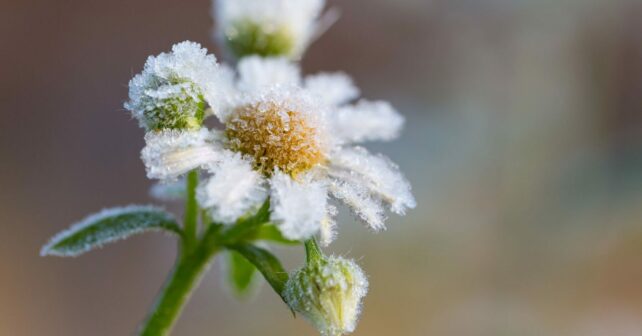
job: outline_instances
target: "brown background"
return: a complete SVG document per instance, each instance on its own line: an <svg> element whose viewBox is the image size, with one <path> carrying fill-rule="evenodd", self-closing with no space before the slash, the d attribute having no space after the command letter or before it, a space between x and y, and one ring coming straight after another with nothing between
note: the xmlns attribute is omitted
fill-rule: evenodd
<svg viewBox="0 0 642 336"><path fill-rule="evenodd" d="M357 0L331 2L342 10L342 19L310 49L304 62L305 71L345 70L352 74L366 97L390 100L408 119L406 131L398 142L368 146L397 160L413 184L420 207L404 217L391 216L387 233L372 235L342 215L341 235L330 251L358 259L370 277L371 287L357 335L411 335L496 336L501 335L642 336L642 78L642 5L641 1ZM0 335L132 335L168 271L174 255L174 241L161 235L140 236L73 260L38 257L39 248L53 234L88 213L113 205L149 202L143 167L138 157L143 133L122 107L130 77L139 72L146 57L168 49L173 43L190 38L221 54L210 38L212 23L208 1L1 0L0 9ZM219 266L214 265L176 328L176 335L314 335L314 331L300 319L295 320L266 286L253 301L238 303L222 288ZM287 248L277 250L290 268L299 264L302 250Z"/></svg>

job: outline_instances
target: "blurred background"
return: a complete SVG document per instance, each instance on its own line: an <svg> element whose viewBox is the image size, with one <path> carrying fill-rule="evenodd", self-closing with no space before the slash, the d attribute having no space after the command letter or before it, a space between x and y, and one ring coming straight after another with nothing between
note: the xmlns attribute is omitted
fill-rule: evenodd
<svg viewBox="0 0 642 336"><path fill-rule="evenodd" d="M356 335L399 335L498 336L503 335L642 336L642 1L608 0L355 0L330 2L341 10L343 16L308 52L303 63L306 72L345 70L353 76L367 98L390 100L407 118L407 128L399 141L367 146L392 157L411 180L419 206L405 217L390 216L388 231L375 236L343 212L339 238L329 250L358 259L370 277L371 287ZM154 298L173 262L175 247L172 238L155 234L140 236L76 259L40 258L37 252L49 237L85 215L108 206L150 202L140 154L144 134L122 107L130 77L141 70L147 56L168 50L172 44L189 38L220 54L211 37L210 3L206 0L184 1L0 0L0 335L132 335ZM253 301L237 302L222 285L220 263L213 266L177 325L174 335L316 335L302 319L294 319L267 285ZM277 248L289 269L301 263L302 248Z"/></svg>

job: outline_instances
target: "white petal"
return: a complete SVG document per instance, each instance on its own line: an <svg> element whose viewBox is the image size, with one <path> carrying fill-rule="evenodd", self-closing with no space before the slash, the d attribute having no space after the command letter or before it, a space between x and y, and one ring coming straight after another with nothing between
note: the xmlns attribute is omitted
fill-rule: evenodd
<svg viewBox="0 0 642 336"><path fill-rule="evenodd" d="M401 215L405 214L406 208L415 208L416 202L411 192L411 186L399 170L398 166L382 155L373 155L369 153L364 149L359 147L345 148L334 153L331 159L331 167L329 171L330 175L336 178L356 184L360 184L369 189L372 194L377 196L390 205L391 211Z"/></svg>
<svg viewBox="0 0 642 336"><path fill-rule="evenodd" d="M152 179L172 180L183 174L207 164L215 162L219 158L220 148L214 143L216 139L216 135L205 128L195 131L169 130L147 132L145 136L146 145L141 152L141 157L147 169L147 176Z"/></svg>
<svg viewBox="0 0 642 336"><path fill-rule="evenodd" d="M358 97L359 95L359 89L354 84L351 78L347 74L340 72L336 73L320 73L315 75L307 76L305 79L305 88L313 94L322 99L327 104L335 106L338 106Z"/></svg>
<svg viewBox="0 0 642 336"><path fill-rule="evenodd" d="M324 246L328 246L335 239L337 234L336 229L337 224L333 217L336 215L337 211L335 207L331 205L328 205L326 217L321 221L319 236L320 236L320 243Z"/></svg>
<svg viewBox="0 0 642 336"><path fill-rule="evenodd" d="M300 82L300 70L298 66L284 58L264 58L256 56L242 58L238 65L239 79L238 86L240 90L247 92L257 92L275 86L285 86L287 87L298 86Z"/></svg>
<svg viewBox="0 0 642 336"><path fill-rule="evenodd" d="M264 181L262 176L257 172L252 169L252 164L237 153L225 152L220 162L216 165L212 165L209 169L214 175L199 186L197 190L197 200L201 206L209 211L215 221L227 224L232 224L242 215L261 204L265 199L267 195L267 191L263 186Z"/></svg>
<svg viewBox="0 0 642 336"><path fill-rule="evenodd" d="M372 229L378 231L385 229L385 222L384 210L380 201L373 198L368 190L365 186L338 180L334 180L330 185L329 189L333 196L349 206L355 215Z"/></svg>
<svg viewBox="0 0 642 336"><path fill-rule="evenodd" d="M334 133L345 142L359 142L377 140L387 141L396 138L399 134L404 123L404 119L389 103L382 101L370 101L362 100L354 105L341 107L336 112L332 121Z"/></svg>
<svg viewBox="0 0 642 336"><path fill-rule="evenodd" d="M326 218L327 200L327 191L325 186L321 183L317 181L312 181L309 177L303 176L300 181L295 181L288 175L277 171L271 179L271 219L276 223L280 230L286 238L294 240L305 239L310 237L319 231L322 221Z"/></svg>

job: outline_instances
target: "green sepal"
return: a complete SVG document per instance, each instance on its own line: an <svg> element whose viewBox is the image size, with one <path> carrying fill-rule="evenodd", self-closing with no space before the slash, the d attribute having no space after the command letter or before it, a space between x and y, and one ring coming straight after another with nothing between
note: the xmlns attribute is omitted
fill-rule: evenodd
<svg viewBox="0 0 642 336"><path fill-rule="evenodd" d="M183 235L181 230L173 216L160 208L152 206L128 206L126 207L107 209L86 218L54 236L41 250L41 256L51 255L56 256L74 257L109 243L127 238L135 234L150 231L164 231Z"/></svg>

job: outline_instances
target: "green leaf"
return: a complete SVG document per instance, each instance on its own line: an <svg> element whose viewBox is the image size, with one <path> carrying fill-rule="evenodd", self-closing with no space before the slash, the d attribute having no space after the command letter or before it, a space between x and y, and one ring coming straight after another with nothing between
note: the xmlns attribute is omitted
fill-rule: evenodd
<svg viewBox="0 0 642 336"><path fill-rule="evenodd" d="M281 232L276 226L272 224L267 224L269 225L264 225L259 228L253 238L255 240L261 240L281 244L286 245L290 245L292 246L301 244L301 242L297 240L292 240L285 238Z"/></svg>
<svg viewBox="0 0 642 336"><path fill-rule="evenodd" d="M246 238L250 234L260 226L269 221L270 214L269 209L270 206L268 198L258 211L253 215L240 218L235 225L232 226L222 234L222 242L226 245L232 245L237 243L241 240Z"/></svg>
<svg viewBox="0 0 642 336"><path fill-rule="evenodd" d="M253 245L245 244L235 245L229 247L238 252L256 267L279 296L283 298L282 293L289 276L277 258L268 251Z"/></svg>
<svg viewBox="0 0 642 336"><path fill-rule="evenodd" d="M108 243L127 238L132 235L148 231L164 230L182 235L182 233L173 216L162 209L152 206L128 206L117 208L107 209L90 216L75 224L68 229L54 236L41 250L41 256L77 256Z"/></svg>
<svg viewBox="0 0 642 336"><path fill-rule="evenodd" d="M228 272L228 281L233 291L238 296L245 297L252 293L253 286L256 280L256 276L258 275L256 267L251 263L242 255L235 251L231 250L227 252Z"/></svg>

